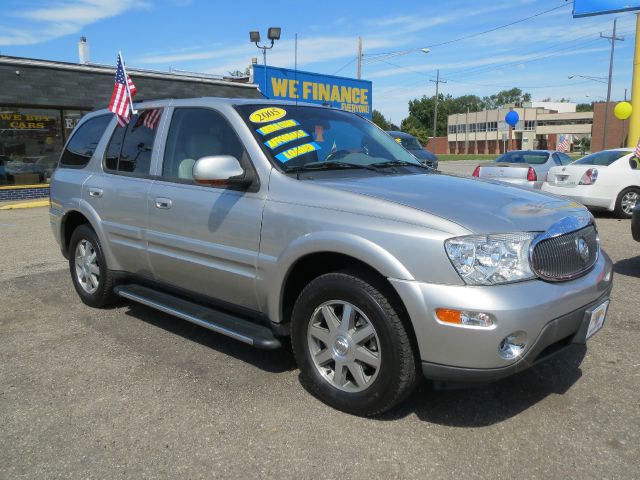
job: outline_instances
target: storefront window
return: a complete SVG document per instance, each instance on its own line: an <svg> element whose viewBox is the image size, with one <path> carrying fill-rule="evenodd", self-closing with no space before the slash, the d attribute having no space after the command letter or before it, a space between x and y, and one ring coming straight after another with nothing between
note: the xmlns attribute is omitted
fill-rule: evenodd
<svg viewBox="0 0 640 480"><path fill-rule="evenodd" d="M60 111L47 109L31 109L11 107L0 107L0 184L9 185L28 185L48 183L54 169L63 146L62 128Z"/></svg>

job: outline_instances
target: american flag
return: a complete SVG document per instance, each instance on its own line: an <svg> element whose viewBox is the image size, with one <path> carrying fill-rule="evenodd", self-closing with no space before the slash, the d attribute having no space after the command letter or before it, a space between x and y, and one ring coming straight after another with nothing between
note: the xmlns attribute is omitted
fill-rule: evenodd
<svg viewBox="0 0 640 480"><path fill-rule="evenodd" d="M637 145L635 150L635 154L636 158L640 159L640 139Z"/></svg>
<svg viewBox="0 0 640 480"><path fill-rule="evenodd" d="M142 120L143 125L147 127L152 130L156 127L161 117L162 113L162 109L151 109L142 113L143 122Z"/></svg>
<svg viewBox="0 0 640 480"><path fill-rule="evenodd" d="M137 91L131 79L125 72L121 54L118 52L117 63L117 67L114 88L109 106L109 110L116 114L117 122L119 126L124 127L129 123L131 112L131 102ZM125 84L125 76L129 87Z"/></svg>
<svg viewBox="0 0 640 480"><path fill-rule="evenodd" d="M556 150L560 152L564 152L568 151L570 144L570 136L568 135L562 135L564 136L560 136L560 141L557 145L557 146Z"/></svg>

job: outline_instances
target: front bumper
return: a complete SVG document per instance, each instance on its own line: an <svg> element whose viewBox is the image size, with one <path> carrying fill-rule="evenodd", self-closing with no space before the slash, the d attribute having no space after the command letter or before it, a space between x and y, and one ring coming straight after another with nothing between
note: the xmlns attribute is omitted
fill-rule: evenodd
<svg viewBox="0 0 640 480"><path fill-rule="evenodd" d="M404 303L413 325L425 374L430 378L446 381L464 381L495 379L518 371L538 360L542 351L561 340L567 344L581 339L579 333L585 313L608 297L612 287L612 261L602 252L593 269L585 275L572 281L553 283L536 280L497 286L470 286L444 285L389 279ZM443 308L487 312L497 319L491 328L453 326L436 321L435 308ZM498 347L502 339L517 331L524 331L528 337L525 349L518 359L506 360L499 355Z"/></svg>
<svg viewBox="0 0 640 480"><path fill-rule="evenodd" d="M558 353L575 344L584 345L592 311L609 298L610 291L591 304L551 321L544 326L537 339L528 351L514 363L506 367L491 369L481 369L454 367L422 361L422 370L425 377L432 380L455 383L465 383L492 382L520 372Z"/></svg>

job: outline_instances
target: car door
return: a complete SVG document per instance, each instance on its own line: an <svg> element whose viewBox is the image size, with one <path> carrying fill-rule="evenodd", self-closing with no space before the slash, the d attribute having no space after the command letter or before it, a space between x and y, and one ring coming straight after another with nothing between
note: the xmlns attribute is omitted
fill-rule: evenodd
<svg viewBox="0 0 640 480"><path fill-rule="evenodd" d="M172 112L170 125L167 132L161 170L148 195L148 254L157 281L213 299L258 310L255 288L257 255L259 251L261 220L266 195L256 186L244 189L197 185L193 179L193 166L199 158L216 155L231 155L237 158L245 169L253 167L242 142L222 113L209 108L177 107Z"/></svg>
<svg viewBox="0 0 640 480"><path fill-rule="evenodd" d="M108 245L121 270L145 277L152 277L147 254L146 236L148 196L153 180L150 175L150 168L158 124L147 121L152 114L157 115L160 109L143 111L132 116L127 128L116 127L107 146L101 169L87 181L84 197L93 207L99 215Z"/></svg>

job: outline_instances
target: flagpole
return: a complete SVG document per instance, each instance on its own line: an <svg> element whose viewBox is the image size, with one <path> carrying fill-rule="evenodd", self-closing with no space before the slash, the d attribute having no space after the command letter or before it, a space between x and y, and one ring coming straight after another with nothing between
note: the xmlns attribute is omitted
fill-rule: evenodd
<svg viewBox="0 0 640 480"><path fill-rule="evenodd" d="M122 65L123 71L125 78L125 84L129 100L131 110L131 114L137 114L137 110L134 109L133 105L133 101L130 90L129 83L129 79L128 75L126 71L125 63L123 59L123 57L120 51L118 53Z"/></svg>

